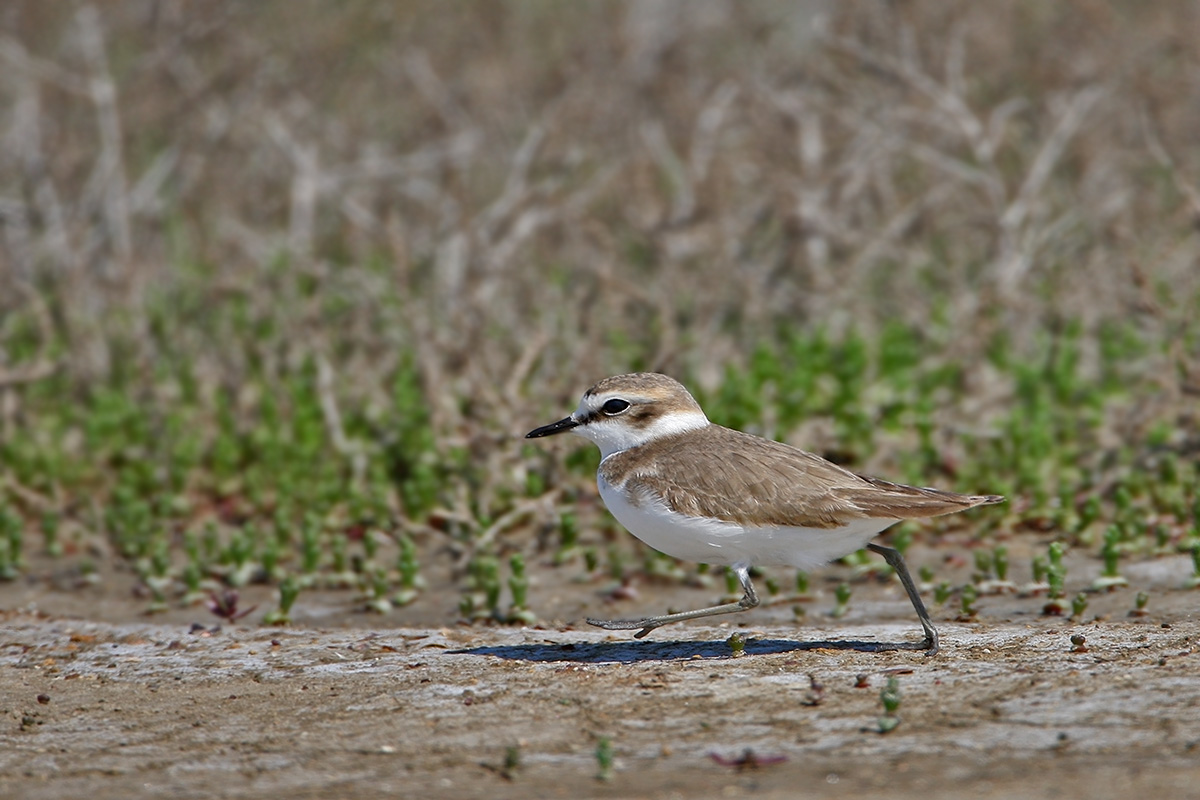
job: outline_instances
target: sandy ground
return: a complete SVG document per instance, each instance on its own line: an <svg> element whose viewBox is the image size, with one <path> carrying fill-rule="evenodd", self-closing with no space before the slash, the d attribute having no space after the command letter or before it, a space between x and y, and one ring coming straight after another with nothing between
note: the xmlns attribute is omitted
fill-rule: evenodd
<svg viewBox="0 0 1200 800"><path fill-rule="evenodd" d="M1194 797L1200 771L1200 624L1194 612L1200 595L1176 589L1154 593L1151 615L1129 618L1133 588L1093 598L1098 618L1085 624L1040 615L1041 597L982 598L979 622L955 623L951 607L936 610L944 650L933 659L910 651L873 652L873 644L916 640L920 632L898 587L884 583L857 588L851 615L834 620L817 608L829 604L827 587L799 625L784 605L756 610L720 625L691 624L659 629L647 639L560 624L526 627L399 625L395 619L347 612L348 599L314 592L296 609L300 626L282 629L243 623L221 626L201 608L178 609L154 618L118 613L95 590L64 592L47 576L0 589L0 683L0 798L252 797L779 797L1002 798ZM902 692L898 727L882 735L880 692L892 675ZM1143 567L1142 583L1178 583L1187 559L1166 559ZM541 587L576 598L578 609L604 610L595 588ZM616 609L626 616L662 606L663 594L650 590ZM615 759L607 780L598 779L597 747L607 739ZM726 640L735 629L748 637L744 655L736 657ZM435 617L454 599L447 593L422 612ZM712 599L712 590L692 589L685 600ZM1072 646L1072 634L1086 636L1085 651Z"/></svg>

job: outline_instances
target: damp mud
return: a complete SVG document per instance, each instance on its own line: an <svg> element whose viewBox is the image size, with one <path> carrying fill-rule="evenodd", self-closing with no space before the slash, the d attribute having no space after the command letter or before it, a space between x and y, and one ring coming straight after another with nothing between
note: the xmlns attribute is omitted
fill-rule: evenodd
<svg viewBox="0 0 1200 800"><path fill-rule="evenodd" d="M920 630L899 587L882 581L856 588L848 614L832 619L828 588L820 587L804 616L780 602L717 624L688 624L659 629L643 640L563 621L525 627L454 624L451 593L427 597L414 623L358 612L350 594L313 593L298 603L293 627L257 626L262 607L236 624L220 623L200 606L148 617L109 587L63 592L50 579L3 586L0 622L0 795L6 798L249 797L657 797L1039 797L1192 796L1200 764L1200 625L1195 616L1196 592L1156 590L1144 616L1131 616L1133 589L1093 595L1085 621L1042 615L1043 597L983 596L975 621L956 621L949 606L933 610L942 636L941 654L879 650L879 645L916 641ZM635 600L606 604L595 587L541 583L538 590L566 616L591 609L626 616L712 598L712 590L644 587ZM1183 557L1130 565L1143 585L1176 585L1188 565ZM899 690L898 724L886 722L880 695L891 677ZM735 631L746 638L742 655L728 640ZM242 599L270 605L266 591Z"/></svg>

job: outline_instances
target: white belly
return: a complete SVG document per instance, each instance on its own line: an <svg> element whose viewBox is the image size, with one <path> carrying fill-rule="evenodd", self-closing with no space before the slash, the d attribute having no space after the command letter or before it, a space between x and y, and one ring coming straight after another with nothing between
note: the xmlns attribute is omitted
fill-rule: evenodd
<svg viewBox="0 0 1200 800"><path fill-rule="evenodd" d="M681 560L727 566L737 564L764 566L778 565L810 570L863 548L871 539L898 520L862 519L843 527L830 529L797 527L749 527L738 524L680 514L671 510L657 498L645 497L636 506L598 475L598 485L601 496L612 515L637 538L659 551Z"/></svg>

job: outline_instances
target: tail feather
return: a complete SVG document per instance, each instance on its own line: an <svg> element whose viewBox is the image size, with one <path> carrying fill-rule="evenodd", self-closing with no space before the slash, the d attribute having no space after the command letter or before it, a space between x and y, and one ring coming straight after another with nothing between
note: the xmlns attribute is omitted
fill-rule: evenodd
<svg viewBox="0 0 1200 800"><path fill-rule="evenodd" d="M1005 502L1006 498L999 495L967 495L926 487L916 487L894 483L862 475L868 486L839 489L837 493L841 497L854 503L872 516L906 519L938 516L961 511L978 506Z"/></svg>

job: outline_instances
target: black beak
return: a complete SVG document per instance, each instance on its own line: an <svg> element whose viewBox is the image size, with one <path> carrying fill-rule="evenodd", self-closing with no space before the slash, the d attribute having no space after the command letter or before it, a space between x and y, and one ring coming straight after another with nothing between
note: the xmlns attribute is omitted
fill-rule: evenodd
<svg viewBox="0 0 1200 800"><path fill-rule="evenodd" d="M580 423L570 416L556 422L535 429L527 434L525 438L538 438L552 435L564 432L578 426Z"/></svg>

